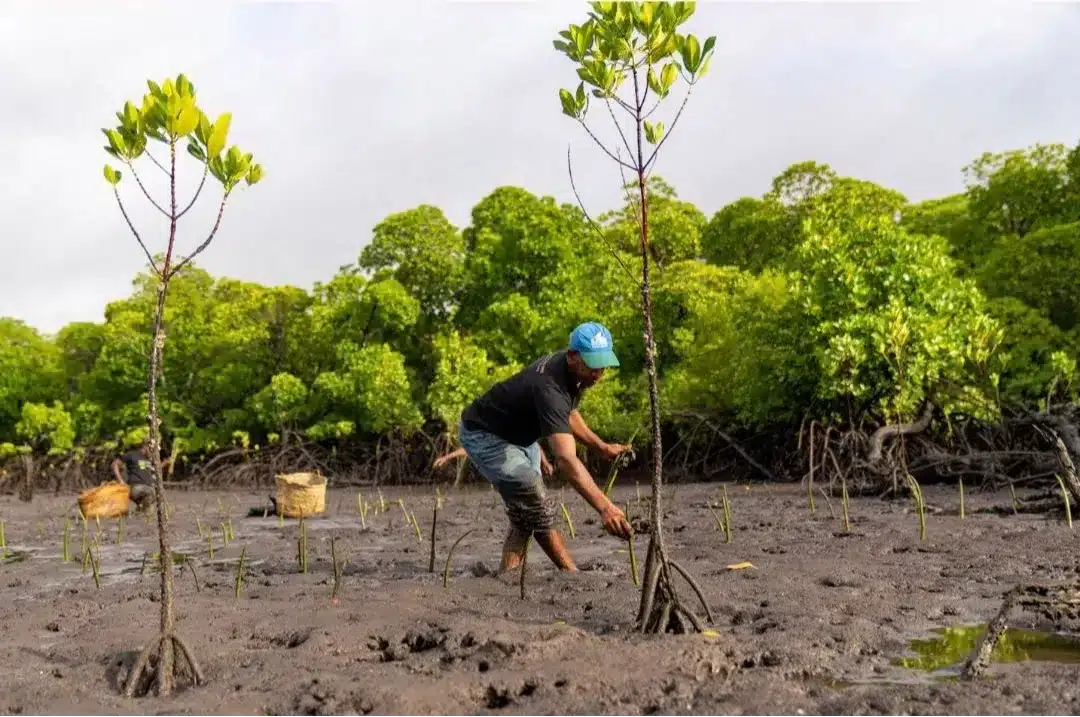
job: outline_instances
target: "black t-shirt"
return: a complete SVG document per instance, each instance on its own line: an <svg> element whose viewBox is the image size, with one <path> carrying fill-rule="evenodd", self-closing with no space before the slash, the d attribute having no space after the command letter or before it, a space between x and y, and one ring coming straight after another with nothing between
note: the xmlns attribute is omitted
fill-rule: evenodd
<svg viewBox="0 0 1080 717"><path fill-rule="evenodd" d="M513 376L495 385L471 403L462 414L462 420L467 428L489 432L515 445L527 446L554 433L570 433L570 413L578 407L581 396L576 380L568 368L566 350L543 357Z"/></svg>
<svg viewBox="0 0 1080 717"><path fill-rule="evenodd" d="M153 481L152 475L150 471L150 462L149 458L143 455L137 448L124 454L122 458L126 471L125 479L128 484L139 484L152 485Z"/></svg>

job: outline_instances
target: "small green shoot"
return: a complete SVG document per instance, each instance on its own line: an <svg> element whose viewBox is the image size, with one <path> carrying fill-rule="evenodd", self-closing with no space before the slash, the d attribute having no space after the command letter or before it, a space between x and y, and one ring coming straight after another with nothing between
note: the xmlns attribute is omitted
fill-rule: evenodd
<svg viewBox="0 0 1080 717"><path fill-rule="evenodd" d="M846 478L841 478L842 490L842 504L843 526L844 533L850 533L849 502L849 498L846 483Z"/></svg>
<svg viewBox="0 0 1080 717"><path fill-rule="evenodd" d="M915 502L919 521L919 534L921 542L926 542L926 530L925 505L921 488L916 480L910 474L906 474L905 478Z"/></svg>
<svg viewBox="0 0 1080 717"><path fill-rule="evenodd" d="M561 512L569 534L571 539L575 539L576 535L575 528L565 503L560 503Z"/></svg>
<svg viewBox="0 0 1080 717"><path fill-rule="evenodd" d="M965 503L964 486L962 478L959 481L959 517L962 521L965 517Z"/></svg>
<svg viewBox="0 0 1080 717"><path fill-rule="evenodd" d="M211 532L207 530L206 538L208 549L208 559L212 561L214 559L214 555L213 536Z"/></svg>
<svg viewBox="0 0 1080 717"><path fill-rule="evenodd" d="M0 522L0 559L7 560L8 554L4 524L4 523L1 519Z"/></svg>
<svg viewBox="0 0 1080 717"><path fill-rule="evenodd" d="M62 560L65 564L71 561L70 548L70 520L65 517L64 527L62 535Z"/></svg>
<svg viewBox="0 0 1080 717"><path fill-rule="evenodd" d="M305 517L301 514L300 521L300 536L298 542L298 564L300 572L306 574L308 566L307 557L307 531Z"/></svg>
<svg viewBox="0 0 1080 717"><path fill-rule="evenodd" d="M450 568L453 555L455 550L460 542L472 532L476 529L475 528L471 528L456 539L449 550L444 566L443 581L443 585L444 589L448 589Z"/></svg>
<svg viewBox="0 0 1080 717"><path fill-rule="evenodd" d="M117 526L116 545L119 546L121 545L123 539L124 521L124 517L122 514L118 519Z"/></svg>
<svg viewBox="0 0 1080 717"><path fill-rule="evenodd" d="M723 486L722 504L724 520L725 543L731 544L732 540L732 534L733 528L730 501L728 495L726 482Z"/></svg>
<svg viewBox="0 0 1080 717"><path fill-rule="evenodd" d="M630 570L632 582L635 587L640 585L634 542L634 534L632 533L627 539L629 556ZM625 506L625 511L629 521L629 502Z"/></svg>
<svg viewBox="0 0 1080 717"><path fill-rule="evenodd" d="M331 538L331 552L333 571L332 583L330 596L332 600L336 599L342 583L342 577L345 561L338 562L336 550L336 536Z"/></svg>
<svg viewBox="0 0 1080 717"><path fill-rule="evenodd" d="M242 550L241 555L237 564L237 568L235 580L235 598L239 599L243 585L245 571L246 545Z"/></svg>
<svg viewBox="0 0 1080 717"><path fill-rule="evenodd" d="M1060 475L1055 475L1060 487L1065 508L1067 526L1071 530L1073 527L1071 509L1071 502L1069 494L1065 484Z"/></svg>
<svg viewBox="0 0 1080 717"><path fill-rule="evenodd" d="M430 542L429 569L430 574L434 572L435 564L436 538L436 532L438 516L441 501L437 495L433 508Z"/></svg>
<svg viewBox="0 0 1080 717"><path fill-rule="evenodd" d="M1015 515L1019 512L1020 502L1016 494L1014 485L1010 480L1009 487L1011 499L1012 510Z"/></svg>
<svg viewBox="0 0 1080 717"><path fill-rule="evenodd" d="M420 527L414 513L409 512L407 516L412 525L414 532L419 543L423 544L423 539Z"/></svg>

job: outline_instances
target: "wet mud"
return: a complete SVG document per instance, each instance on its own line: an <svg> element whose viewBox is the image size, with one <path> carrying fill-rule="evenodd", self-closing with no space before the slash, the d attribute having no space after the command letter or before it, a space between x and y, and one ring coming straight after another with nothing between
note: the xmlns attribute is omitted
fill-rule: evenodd
<svg viewBox="0 0 1080 717"><path fill-rule="evenodd" d="M839 496L829 506L819 495L812 515L800 486L728 485L733 534L728 544L708 503L720 501L718 484L684 484L667 503L668 548L698 578L715 616L708 635L642 636L631 629L637 602L625 543L606 536L585 503L567 488L562 495L577 530L569 544L582 570L574 575L557 573L536 547L530 552L527 599L521 600L517 575L493 575L506 525L503 510L486 488L443 492L434 571L428 572L433 494L423 488L382 489L387 510L367 512L362 531L355 490L329 490L326 515L307 520L308 572L298 569L299 522L257 512L269 504L265 493L172 492L178 629L195 651L210 682L167 698L122 699L117 690L135 653L156 635L159 605L154 526L142 515L125 519L119 543L117 520L88 521L92 561L83 561L83 525L74 516L75 496L38 497L30 504L0 497L9 560L0 560L0 662L4 667L1 713L464 714L794 714L979 714L1078 713L1080 707L1076 642L1055 634L1078 627L1051 624L1036 615L1019 614L986 676L973 684L955 680L955 667L1013 584L1077 580L1076 537L1059 516L1010 515L1010 494L967 492L965 519L957 515L958 497L952 489L926 487L927 537L923 543L911 501L850 500L850 531L844 531ZM636 517L646 513L632 485L615 491ZM442 572L450 545L471 529L455 550L445 589ZM247 568L239 599L234 578L242 550ZM334 593L331 538L339 560L340 583ZM65 517L69 518L69 563L62 560ZM399 497L420 526L420 538L397 502ZM364 490L364 501L379 504L377 492ZM639 561L648 541L636 538Z"/></svg>

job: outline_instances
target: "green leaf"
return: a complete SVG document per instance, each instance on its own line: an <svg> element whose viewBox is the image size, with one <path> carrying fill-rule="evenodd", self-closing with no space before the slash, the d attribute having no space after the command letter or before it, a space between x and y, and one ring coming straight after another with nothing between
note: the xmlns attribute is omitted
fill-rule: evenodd
<svg viewBox="0 0 1080 717"><path fill-rule="evenodd" d="M202 162L206 162L206 156L202 149L195 141L191 141L187 146L187 150L190 155Z"/></svg>
<svg viewBox="0 0 1080 717"><path fill-rule="evenodd" d="M568 42L559 40L555 40L553 43L554 48L559 51L569 55L571 54L571 48Z"/></svg>
<svg viewBox="0 0 1080 717"><path fill-rule="evenodd" d="M562 106L563 113L570 117L577 118L576 105L573 95L567 89L559 89L559 95Z"/></svg>
<svg viewBox="0 0 1080 717"><path fill-rule="evenodd" d="M183 107L180 111L173 126L175 136L180 137L186 136L195 130L199 122L199 113L193 104Z"/></svg>
<svg viewBox="0 0 1080 717"><path fill-rule="evenodd" d="M651 144L655 145L660 141L663 135L663 122L654 123L648 120L644 120L643 125L644 127L646 140Z"/></svg>
<svg viewBox="0 0 1080 717"><path fill-rule="evenodd" d="M104 175L107 181L112 185L117 185L121 179L121 173L110 166L107 163L104 167Z"/></svg>
<svg viewBox="0 0 1080 717"><path fill-rule="evenodd" d="M715 36L711 36L706 39L704 43L702 52L703 56L708 56L715 46L716 38Z"/></svg>
<svg viewBox="0 0 1080 717"><path fill-rule="evenodd" d="M656 73L654 68L650 66L647 73L647 83L649 88L655 93L660 96L664 96L664 90Z"/></svg>
<svg viewBox="0 0 1080 717"><path fill-rule="evenodd" d="M584 82L579 83L579 84L575 94L576 107L579 112L584 110L587 100L587 96L584 87Z"/></svg>
<svg viewBox="0 0 1080 717"><path fill-rule="evenodd" d="M660 83L663 89L662 94L666 95L678 77L678 70L677 65L673 62L669 62L664 67L661 74Z"/></svg>
<svg viewBox="0 0 1080 717"><path fill-rule="evenodd" d="M246 182L249 186L258 183L263 177L263 170L260 164L253 164L248 171L246 177Z"/></svg>
<svg viewBox="0 0 1080 717"><path fill-rule="evenodd" d="M696 74L700 66L701 60L701 48L697 38L692 35L687 35L684 40L680 49L684 67L690 75Z"/></svg>
<svg viewBox="0 0 1080 717"><path fill-rule="evenodd" d="M207 154L214 157L223 151L227 143L227 137L231 122L231 113L222 113L214 123L207 142Z"/></svg>

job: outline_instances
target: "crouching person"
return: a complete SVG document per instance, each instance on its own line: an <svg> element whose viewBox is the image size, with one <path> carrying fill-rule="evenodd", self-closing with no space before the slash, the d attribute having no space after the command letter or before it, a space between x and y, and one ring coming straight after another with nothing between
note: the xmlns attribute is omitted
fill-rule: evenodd
<svg viewBox="0 0 1080 717"><path fill-rule="evenodd" d="M139 511L145 512L153 505L155 497L154 480L150 464L148 443L144 441L138 448L130 450L114 460L111 466L114 475L117 481L128 484L130 491L130 500L136 504Z"/></svg>

